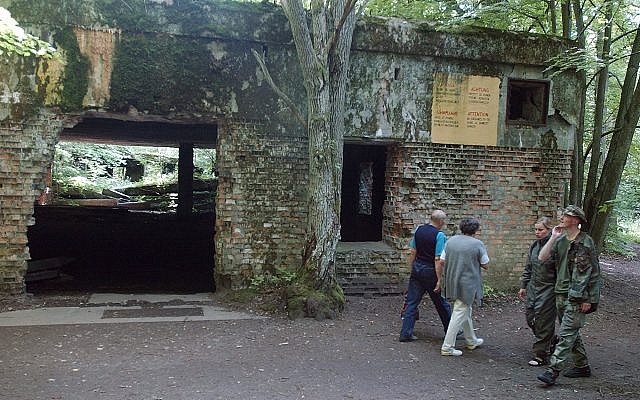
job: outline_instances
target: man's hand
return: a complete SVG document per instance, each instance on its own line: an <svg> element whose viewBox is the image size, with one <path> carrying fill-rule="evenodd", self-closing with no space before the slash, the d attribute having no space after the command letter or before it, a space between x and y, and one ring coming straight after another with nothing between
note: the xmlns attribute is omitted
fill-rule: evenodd
<svg viewBox="0 0 640 400"><path fill-rule="evenodd" d="M439 278L435 286L434 291L435 293L439 293L441 290L441 285L440 280Z"/></svg>
<svg viewBox="0 0 640 400"><path fill-rule="evenodd" d="M523 301L525 300L526 294L526 289L523 288L519 290L518 294L518 298Z"/></svg>
<svg viewBox="0 0 640 400"><path fill-rule="evenodd" d="M556 225L552 230L552 237L557 238L563 233L563 226L559 225Z"/></svg>
<svg viewBox="0 0 640 400"><path fill-rule="evenodd" d="M582 303L581 302L579 311L582 313L587 313L591 308L591 303Z"/></svg>

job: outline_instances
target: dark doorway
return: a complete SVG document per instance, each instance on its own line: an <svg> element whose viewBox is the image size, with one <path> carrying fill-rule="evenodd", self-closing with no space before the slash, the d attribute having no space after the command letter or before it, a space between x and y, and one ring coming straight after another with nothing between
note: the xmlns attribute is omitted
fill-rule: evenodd
<svg viewBox="0 0 640 400"><path fill-rule="evenodd" d="M80 142L83 146L101 144L99 149L80 147L80 151L71 147L60 152L71 155L55 159L53 171L73 171L60 175L51 184L53 196L42 201L34 210L35 224L28 229L29 248L31 257L25 278L28 292L39 293L46 291L101 291L135 293L170 292L191 293L213 290L215 203L216 182L214 149L217 141L217 125L162 122L156 117L144 120L121 115L122 121L112 115L98 118L86 117L73 128L66 128L61 135L61 142ZM75 182L75 174L84 168L69 166L85 160L91 171L79 181L90 181L86 187L68 189L67 182ZM165 147L161 152L139 151L139 146L149 146L155 149ZM124 159L121 154L136 154L140 161ZM129 152L116 151L115 147L128 147Z"/></svg>
<svg viewBox="0 0 640 400"><path fill-rule="evenodd" d="M385 193L384 188L386 160L386 147L382 145L372 145L344 144L344 159L342 181L341 234L341 241L347 242L380 241L382 237L382 226L384 197Z"/></svg>

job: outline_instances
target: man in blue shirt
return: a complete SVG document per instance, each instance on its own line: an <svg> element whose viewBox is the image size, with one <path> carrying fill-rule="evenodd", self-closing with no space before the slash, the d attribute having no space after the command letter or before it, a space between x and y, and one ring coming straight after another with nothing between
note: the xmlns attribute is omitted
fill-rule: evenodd
<svg viewBox="0 0 640 400"><path fill-rule="evenodd" d="M399 341L408 342L418 339L413 334L416 318L416 312L425 292L428 293L439 315L446 333L451 316L451 308L448 302L440 294L440 289L442 273L442 263L439 258L445 246L446 238L440 229L444 226L446 215L443 210L434 210L431 216L429 224L421 225L415 232L410 244L411 252L409 259L411 270L405 309L403 315L403 323Z"/></svg>

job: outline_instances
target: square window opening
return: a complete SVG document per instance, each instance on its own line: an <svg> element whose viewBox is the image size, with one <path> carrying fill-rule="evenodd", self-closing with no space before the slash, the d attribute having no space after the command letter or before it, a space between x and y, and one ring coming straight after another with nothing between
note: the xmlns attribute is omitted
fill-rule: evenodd
<svg viewBox="0 0 640 400"><path fill-rule="evenodd" d="M508 84L507 105L506 121L510 124L516 124L540 126L546 124L549 98L549 82L536 80L519 80L511 79Z"/></svg>

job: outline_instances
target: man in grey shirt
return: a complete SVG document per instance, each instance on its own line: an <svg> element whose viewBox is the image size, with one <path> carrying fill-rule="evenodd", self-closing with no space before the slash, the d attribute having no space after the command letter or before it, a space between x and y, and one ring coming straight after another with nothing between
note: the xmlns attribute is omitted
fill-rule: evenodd
<svg viewBox="0 0 640 400"><path fill-rule="evenodd" d="M465 218L460 222L459 227L462 234L454 236L446 242L445 248L440 257L444 262L444 295L453 302L453 309L451 318L440 353L446 356L461 356L463 352L455 348L455 342L457 333L462 326L467 348L472 350L483 344L483 339L477 337L474 331L471 317L472 311L472 303L482 301L483 291L481 269L486 269L489 262L487 251L483 242L474 237L481 225L476 218Z"/></svg>

